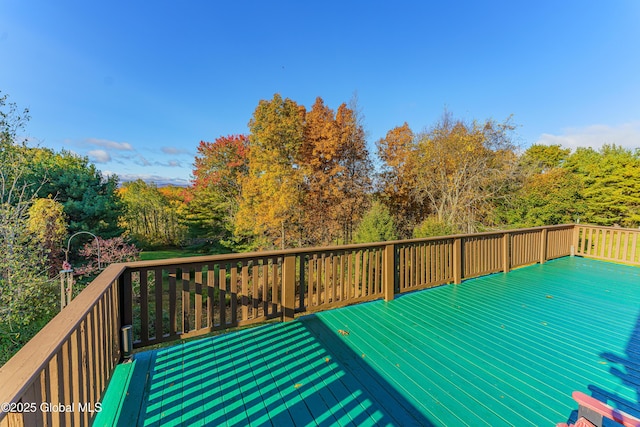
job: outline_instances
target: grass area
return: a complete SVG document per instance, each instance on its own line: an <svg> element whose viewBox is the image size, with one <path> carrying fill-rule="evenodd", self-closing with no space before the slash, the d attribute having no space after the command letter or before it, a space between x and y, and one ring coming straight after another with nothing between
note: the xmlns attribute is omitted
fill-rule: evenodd
<svg viewBox="0 0 640 427"><path fill-rule="evenodd" d="M200 251L196 251L181 249L167 249L163 250L143 251L140 254L140 259L146 261L151 260L155 260L186 257L207 255Z"/></svg>
<svg viewBox="0 0 640 427"><path fill-rule="evenodd" d="M143 250L140 254L140 259L145 261L187 257L213 255L227 253L230 251L219 245L211 245L206 247L200 246L196 246L184 248L166 248L155 250Z"/></svg>

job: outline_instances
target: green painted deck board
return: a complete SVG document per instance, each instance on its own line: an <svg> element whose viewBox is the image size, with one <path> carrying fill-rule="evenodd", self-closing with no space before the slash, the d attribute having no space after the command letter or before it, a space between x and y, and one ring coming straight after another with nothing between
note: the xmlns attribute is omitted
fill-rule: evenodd
<svg viewBox="0 0 640 427"><path fill-rule="evenodd" d="M138 416L138 426L205 425L403 425L491 425L554 425L576 414L571 392L577 389L640 416L640 268L570 257L467 281L458 286L448 285L396 297L392 302L377 301L301 317L293 322L268 325L138 354L133 364L119 366L107 392L103 406L115 408L99 414L95 425L108 425L107 418L128 425Z"/></svg>
<svg viewBox="0 0 640 427"><path fill-rule="evenodd" d="M101 411L96 415L93 424L97 426L113 426L119 424L118 420L122 411L123 401L128 389L130 380L133 370L132 364L121 364L116 367L107 389L103 398L103 406Z"/></svg>

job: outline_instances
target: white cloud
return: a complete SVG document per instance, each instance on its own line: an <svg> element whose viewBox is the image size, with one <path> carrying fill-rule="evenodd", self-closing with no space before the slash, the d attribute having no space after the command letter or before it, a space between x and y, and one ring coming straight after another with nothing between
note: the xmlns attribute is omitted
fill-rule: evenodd
<svg viewBox="0 0 640 427"><path fill-rule="evenodd" d="M94 138L88 138L84 141L89 144L98 146L110 149L124 151L132 151L134 150L131 144L126 142L118 142L109 140Z"/></svg>
<svg viewBox="0 0 640 427"><path fill-rule="evenodd" d="M95 163L106 163L110 161L111 161L111 157L109 153L107 151L103 150L91 150L87 153L88 155L90 160Z"/></svg>
<svg viewBox="0 0 640 427"><path fill-rule="evenodd" d="M145 157L141 155L137 155L136 158L138 159L133 161L140 166L147 167L152 165L152 163L145 158Z"/></svg>
<svg viewBox="0 0 640 427"><path fill-rule="evenodd" d="M158 166L167 167L182 167L182 163L176 160L169 160L165 162L160 162L158 161L154 162L154 165Z"/></svg>
<svg viewBox="0 0 640 427"><path fill-rule="evenodd" d="M174 147L162 147L161 150L163 153L168 154L176 155L183 154L189 154L188 150Z"/></svg>
<svg viewBox="0 0 640 427"><path fill-rule="evenodd" d="M613 144L631 149L640 148L640 121L637 121L616 126L602 125L595 125L579 128L570 128L564 129L562 135L543 134L536 143L545 145L558 144L566 148L574 149L578 147L590 147L597 149L601 147L605 144Z"/></svg>

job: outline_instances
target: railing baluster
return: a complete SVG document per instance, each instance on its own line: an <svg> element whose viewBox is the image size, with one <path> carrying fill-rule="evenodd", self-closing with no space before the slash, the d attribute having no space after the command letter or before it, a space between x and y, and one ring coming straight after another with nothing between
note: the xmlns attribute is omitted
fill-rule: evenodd
<svg viewBox="0 0 640 427"><path fill-rule="evenodd" d="M191 310L190 280L190 267L186 267L181 271L182 291L182 298L181 296L182 304L182 333L188 333L191 329L191 324L190 320Z"/></svg>
<svg viewBox="0 0 640 427"><path fill-rule="evenodd" d="M242 298L241 302L242 306L242 320L246 321L249 317L248 311L249 309L248 305L249 303L248 293L249 285L248 263L243 261L242 266Z"/></svg>
<svg viewBox="0 0 640 427"><path fill-rule="evenodd" d="M457 284L461 283L463 267L462 264L462 238L455 238L453 245L453 269L454 283Z"/></svg>
<svg viewBox="0 0 640 427"><path fill-rule="evenodd" d="M160 268L156 268L154 271L154 285L155 307L155 341L161 341L164 337L163 310L163 297L164 293L163 270Z"/></svg>
<svg viewBox="0 0 640 427"><path fill-rule="evenodd" d="M231 271L230 284L230 294L231 302L230 300L231 320L231 324L236 326L238 322L237 315L238 308L237 310L238 287L237 270L238 266L237 263L232 263L230 266Z"/></svg>
<svg viewBox="0 0 640 427"><path fill-rule="evenodd" d="M225 327L227 323L226 318L226 310L227 312L226 299L227 290L226 283L226 265L221 264L219 267L219 280L216 287L218 288L219 318L219 324L221 328Z"/></svg>
<svg viewBox="0 0 640 427"><path fill-rule="evenodd" d="M140 271L140 326L141 342L146 344L149 340L149 332L148 327L149 323L148 306L148 292L147 271L148 270L144 269Z"/></svg>
<svg viewBox="0 0 640 427"><path fill-rule="evenodd" d="M621 255L620 251L622 235L624 235L620 229L616 234L617 234L616 245L614 258L617 260L619 260L622 258Z"/></svg>
<svg viewBox="0 0 640 427"><path fill-rule="evenodd" d="M261 275L262 299L262 304L263 316L267 316L269 313L268 309L269 305L269 264L268 260L263 260L263 263L261 267L262 274Z"/></svg>
<svg viewBox="0 0 640 427"><path fill-rule="evenodd" d="M202 328L202 318L203 294L202 296L203 288L203 277L202 266L198 265L195 269L194 277L195 285L194 310L194 327L196 331Z"/></svg>
<svg viewBox="0 0 640 427"><path fill-rule="evenodd" d="M341 251L340 256L340 273L339 277L340 289L339 296L340 294L339 301L343 301L347 299L346 291L347 293L347 280L346 263L347 257L345 253Z"/></svg>
<svg viewBox="0 0 640 427"><path fill-rule="evenodd" d="M279 293L279 289L278 264L278 259L274 258L272 262L272 286L271 303L272 307L271 311L274 315L278 310L278 303L280 299ZM295 288L294 290L294 296L295 294Z"/></svg>
<svg viewBox="0 0 640 427"><path fill-rule="evenodd" d="M176 267L169 268L169 278L168 276L169 284L169 336L174 337L177 333L177 309L176 286Z"/></svg>
<svg viewBox="0 0 640 427"><path fill-rule="evenodd" d="M331 297L332 303L337 302L338 288L339 284L338 275L338 265L339 257L334 254L331 258L332 267L331 288Z"/></svg>
<svg viewBox="0 0 640 427"><path fill-rule="evenodd" d="M305 254L301 254L298 259L299 273L299 287L298 285L299 293L299 306L298 308L302 310L305 307L306 295L308 295L308 282L309 278L305 274L306 271L305 264L308 263L308 256ZM282 263L281 266L282 269Z"/></svg>
<svg viewBox="0 0 640 427"><path fill-rule="evenodd" d="M215 321L215 308L216 304L215 293L215 265L211 263L207 265L207 319L208 327L214 329L216 324Z"/></svg>
<svg viewBox="0 0 640 427"><path fill-rule="evenodd" d="M85 400L87 402L97 402L96 389L95 385L97 381L97 377L94 362L95 358L94 347L94 332L95 334L94 323L95 319L94 310L92 310L87 317L87 321L85 338L86 354L83 363L86 367L87 371L86 377L88 377ZM47 369L47 376L49 374Z"/></svg>
<svg viewBox="0 0 640 427"><path fill-rule="evenodd" d="M353 286L353 274L354 268L353 261L354 263L353 255L353 251L346 251L342 253L342 257L341 290L341 295L342 301L348 301L352 298L353 292L352 288Z"/></svg>
<svg viewBox="0 0 640 427"><path fill-rule="evenodd" d="M259 317L258 313L259 301L259 267L255 258L252 262L251 270L252 292L251 300L252 304L251 303L252 311L252 318L255 319Z"/></svg>

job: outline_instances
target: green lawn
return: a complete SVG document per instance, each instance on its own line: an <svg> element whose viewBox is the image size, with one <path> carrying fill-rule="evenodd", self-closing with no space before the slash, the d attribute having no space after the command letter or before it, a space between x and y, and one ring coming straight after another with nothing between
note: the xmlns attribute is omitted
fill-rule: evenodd
<svg viewBox="0 0 640 427"><path fill-rule="evenodd" d="M140 259L145 261L175 258L210 255L199 251L190 250L186 249L168 249L164 250L142 251L140 254Z"/></svg>

